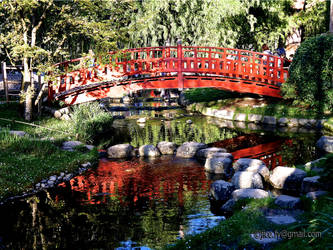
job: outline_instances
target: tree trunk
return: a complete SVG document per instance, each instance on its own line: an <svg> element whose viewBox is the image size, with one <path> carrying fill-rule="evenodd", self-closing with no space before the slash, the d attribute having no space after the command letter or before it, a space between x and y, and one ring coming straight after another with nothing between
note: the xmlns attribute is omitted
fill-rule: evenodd
<svg viewBox="0 0 333 250"><path fill-rule="evenodd" d="M24 119L27 121L31 121L32 117L32 109L31 90L31 79L29 67L28 58L25 56L23 59L23 68L24 72L23 77L23 84L22 88L24 95ZM26 28L24 32L23 39L25 44L28 44L28 38L27 34L28 32Z"/></svg>

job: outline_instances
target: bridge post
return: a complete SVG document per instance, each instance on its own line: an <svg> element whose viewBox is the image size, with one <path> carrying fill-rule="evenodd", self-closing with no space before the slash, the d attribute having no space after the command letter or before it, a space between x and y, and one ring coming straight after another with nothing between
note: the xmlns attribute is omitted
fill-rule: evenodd
<svg viewBox="0 0 333 250"><path fill-rule="evenodd" d="M177 49L178 65L177 75L178 81L178 89L182 90L184 86L183 82L182 65L182 42L179 38L177 41Z"/></svg>

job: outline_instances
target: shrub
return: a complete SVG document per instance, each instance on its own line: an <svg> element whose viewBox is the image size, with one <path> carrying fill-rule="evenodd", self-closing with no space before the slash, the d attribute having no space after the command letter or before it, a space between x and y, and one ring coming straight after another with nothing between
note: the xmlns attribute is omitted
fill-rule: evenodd
<svg viewBox="0 0 333 250"><path fill-rule="evenodd" d="M285 98L294 100L299 103L303 103L312 107L315 107L317 112L320 111L322 112L326 110L333 111L333 35L329 34L325 34L307 39L306 41L301 44L296 53L293 61L289 70L290 76L286 83L282 87L282 92Z"/></svg>
<svg viewBox="0 0 333 250"><path fill-rule="evenodd" d="M229 98L234 97L238 94L218 89L212 88L198 88L194 89L190 89L186 91L185 92L185 98L191 102L206 102Z"/></svg>
<svg viewBox="0 0 333 250"><path fill-rule="evenodd" d="M74 132L79 139L86 141L92 141L96 135L106 131L110 130L111 126L112 126L113 118L110 113L105 112L99 105L98 103L86 103L88 104L83 104L73 107L72 117L71 121Z"/></svg>

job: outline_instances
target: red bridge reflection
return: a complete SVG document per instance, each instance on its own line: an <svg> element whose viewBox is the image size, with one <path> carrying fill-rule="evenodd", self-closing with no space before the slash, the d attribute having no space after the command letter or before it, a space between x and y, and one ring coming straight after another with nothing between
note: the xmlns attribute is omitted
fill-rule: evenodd
<svg viewBox="0 0 333 250"><path fill-rule="evenodd" d="M107 202L108 198L113 197L117 198L122 205L135 204L143 200L160 200L166 203L169 199L176 198L180 206L183 206L185 192L191 192L194 196L200 193L207 194L211 181L207 179L202 164L196 161L171 157L168 158L162 157L149 162L142 159L135 159L128 161L111 161L104 159L100 160L98 168L87 173L87 174L75 177L68 183L63 183L58 186L69 187L74 191L79 192L85 196L80 198L80 202L86 204L97 204ZM221 141L210 144L210 146L223 147L233 154L235 160L242 158L254 158L263 160L268 167L272 169L279 165L285 164L280 153L283 145L291 145L292 141L282 139L271 142L265 142L265 139L254 134Z"/></svg>
<svg viewBox="0 0 333 250"><path fill-rule="evenodd" d="M136 159L129 161L109 161L104 159L100 160L98 168L94 171L90 171L88 174L75 177L71 180L69 184L63 183L60 186L70 185L72 190L84 193L87 195L80 201L83 203L97 204L106 202L109 196L118 198L120 202L124 205L128 202L138 202L143 199L151 200L156 199L166 202L172 198L177 198L180 206L183 206L184 192L190 191L195 195L201 192L207 192L211 181L206 179L204 170L201 165L196 161L171 158L167 159L163 158L159 158L150 163L140 159Z"/></svg>

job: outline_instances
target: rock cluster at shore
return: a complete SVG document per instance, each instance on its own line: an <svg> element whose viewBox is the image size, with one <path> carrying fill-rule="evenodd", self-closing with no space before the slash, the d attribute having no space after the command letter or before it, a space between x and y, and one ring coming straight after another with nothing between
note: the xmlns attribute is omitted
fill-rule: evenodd
<svg viewBox="0 0 333 250"><path fill-rule="evenodd" d="M164 154L174 154L178 157L185 158L195 158L204 161L204 168L207 173L221 176L221 178L230 180L229 182L224 180L219 179L212 183L210 190L210 198L215 201L221 203L220 212L231 212L237 200L248 198L253 198L257 199L269 197L273 197L272 192L264 190L269 186L276 189L302 194L312 199L316 199L320 196L325 194L324 188L319 180L320 176L307 177L306 172L300 169L291 167L279 166L270 171L263 161L257 159L241 158L233 163L233 156L223 148L209 147L206 144L197 142L186 142L177 147L175 143L162 141L156 145L144 145L137 149L128 144L121 144L112 146L107 149L108 157L117 159L122 158L126 158L135 156L140 157L157 157ZM285 195L276 196L275 204L284 209L293 209L298 208L301 198ZM323 137L318 141L317 146L326 150L333 146L333 138ZM272 220L278 219L274 217Z"/></svg>

